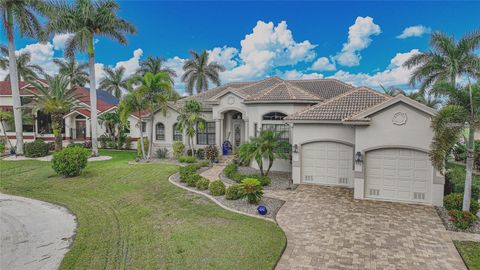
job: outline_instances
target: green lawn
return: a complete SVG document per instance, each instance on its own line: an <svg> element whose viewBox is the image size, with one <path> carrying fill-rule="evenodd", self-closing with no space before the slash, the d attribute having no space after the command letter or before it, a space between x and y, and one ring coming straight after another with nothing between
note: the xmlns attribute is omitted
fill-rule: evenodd
<svg viewBox="0 0 480 270"><path fill-rule="evenodd" d="M454 243L465 262L470 270L480 270L480 242L466 241L454 241Z"/></svg>
<svg viewBox="0 0 480 270"><path fill-rule="evenodd" d="M202 196L192 194L169 183L167 177L177 170L177 166L156 164L128 165L128 160L134 159L134 153L128 152L103 151L101 154L113 155L113 160L89 163L82 175L74 178L64 179L57 177L48 162L34 161L0 161L0 191L5 193L39 199L66 206L77 216L79 225L73 245L62 262L60 269L272 269L281 255L286 242L285 234L274 223L229 212L221 208Z"/></svg>

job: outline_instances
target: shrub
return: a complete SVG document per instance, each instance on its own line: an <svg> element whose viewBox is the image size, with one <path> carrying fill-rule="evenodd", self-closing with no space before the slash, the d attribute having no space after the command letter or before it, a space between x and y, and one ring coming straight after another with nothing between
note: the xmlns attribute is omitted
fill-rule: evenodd
<svg viewBox="0 0 480 270"><path fill-rule="evenodd" d="M149 141L147 137L144 137L143 140L144 143L145 155L147 155L149 150ZM137 141L137 155L141 157L142 157L142 155L140 139L138 140Z"/></svg>
<svg viewBox="0 0 480 270"><path fill-rule="evenodd" d="M108 148L112 148L112 149L116 148L116 143L115 141L110 139L110 140L107 141L107 146Z"/></svg>
<svg viewBox="0 0 480 270"><path fill-rule="evenodd" d="M236 174L237 173L238 167L236 164L229 164L224 168L224 172L223 170L225 176L231 179L233 179L234 174Z"/></svg>
<svg viewBox="0 0 480 270"><path fill-rule="evenodd" d="M180 168L179 170L180 180L181 182L185 182L187 178L190 174L192 174L196 173L197 169L198 168L194 165L192 164Z"/></svg>
<svg viewBox="0 0 480 270"><path fill-rule="evenodd" d="M196 186L197 181L198 181L202 178L199 174L195 173L191 173L193 174L189 174L186 178L185 181L187 185L187 186L194 187Z"/></svg>
<svg viewBox="0 0 480 270"><path fill-rule="evenodd" d="M448 184L447 188L451 188L450 193L464 193L465 175L465 167L453 164L449 164L449 169L445 176L446 182ZM480 192L480 176L473 175L471 192L472 196L472 200L478 200Z"/></svg>
<svg viewBox="0 0 480 270"><path fill-rule="evenodd" d="M448 210L457 210L461 211L462 210L463 202L463 194L461 193L453 193L444 197L444 207ZM479 209L479 204L477 200L472 199L470 203L470 212L475 215L476 215Z"/></svg>
<svg viewBox="0 0 480 270"><path fill-rule="evenodd" d="M250 177L255 178L260 181L261 186L266 186L271 184L271 180L270 177L266 176L252 176Z"/></svg>
<svg viewBox="0 0 480 270"><path fill-rule="evenodd" d="M132 137L128 136L125 138L124 147L126 149L131 149L132 145L132 143L134 140Z"/></svg>
<svg viewBox="0 0 480 270"><path fill-rule="evenodd" d="M210 181L207 179L202 177L202 178L197 181L196 184L197 189L202 190L207 190L209 187Z"/></svg>
<svg viewBox="0 0 480 270"><path fill-rule="evenodd" d="M195 155L197 151L194 149L193 150L193 155L192 154L192 150L190 149L188 149L187 152L187 156L194 156L195 156Z"/></svg>
<svg viewBox="0 0 480 270"><path fill-rule="evenodd" d="M192 156L182 156L178 158L178 161L182 163L193 163L197 161L196 157Z"/></svg>
<svg viewBox="0 0 480 270"><path fill-rule="evenodd" d="M168 149L166 148L158 148L156 152L157 158L161 159L165 159L168 158Z"/></svg>
<svg viewBox="0 0 480 270"><path fill-rule="evenodd" d="M236 200L240 198L241 198L242 192L242 190L241 185L237 184L235 184L226 188L226 191L225 196L227 200Z"/></svg>
<svg viewBox="0 0 480 270"><path fill-rule="evenodd" d="M198 165L201 167L206 167L210 166L210 162L208 161L201 161L203 162L199 162Z"/></svg>
<svg viewBox="0 0 480 270"><path fill-rule="evenodd" d="M38 139L34 141L29 143L25 143L25 156L28 157L42 157L47 156L49 152L49 145L42 140L38 140Z"/></svg>
<svg viewBox="0 0 480 270"><path fill-rule="evenodd" d="M109 141L111 141L110 137L108 137L108 136L104 134L98 137L98 142L100 143L100 147L103 148L107 148L107 145Z"/></svg>
<svg viewBox="0 0 480 270"><path fill-rule="evenodd" d="M54 151L55 149L55 142L49 142L47 143L49 150L50 151Z"/></svg>
<svg viewBox="0 0 480 270"><path fill-rule="evenodd" d="M173 145L173 155L175 159L179 159L180 157L184 155L185 150L185 146L182 142L178 141L175 141Z"/></svg>
<svg viewBox="0 0 480 270"><path fill-rule="evenodd" d="M84 144L82 143L76 143L72 141L72 143L71 141L67 147L84 147Z"/></svg>
<svg viewBox="0 0 480 270"><path fill-rule="evenodd" d="M205 150L203 149L198 149L196 152L196 157L199 159L203 160L205 157Z"/></svg>
<svg viewBox="0 0 480 270"><path fill-rule="evenodd" d="M86 167L90 151L83 147L74 146L72 147L68 147L60 151L56 152L53 156L52 162L52 166L56 173L62 176L66 177L70 177L79 175L84 168Z"/></svg>
<svg viewBox="0 0 480 270"><path fill-rule="evenodd" d="M261 199L263 195L263 192L260 181L254 178L246 178L244 179L243 179L240 186L241 186L241 197L243 198L247 198L248 202L252 204L257 204Z"/></svg>
<svg viewBox="0 0 480 270"><path fill-rule="evenodd" d="M452 217L448 220L452 221L455 226L460 229L466 229L473 225L473 224L476 220L477 219L475 215L467 211L455 210L449 210L448 214Z"/></svg>
<svg viewBox="0 0 480 270"><path fill-rule="evenodd" d="M216 161L218 158L219 153L218 148L214 145L208 145L205 149L205 155L206 159L210 160L212 162Z"/></svg>
<svg viewBox="0 0 480 270"><path fill-rule="evenodd" d="M90 141L86 141L83 143L83 147L90 149L92 148L92 142Z"/></svg>
<svg viewBox="0 0 480 270"><path fill-rule="evenodd" d="M209 189L210 193L214 196L220 196L225 194L225 184L220 180L214 180L216 181L212 181L209 185Z"/></svg>
<svg viewBox="0 0 480 270"><path fill-rule="evenodd" d="M5 142L4 141L0 141L0 155L1 155L5 152L6 148Z"/></svg>

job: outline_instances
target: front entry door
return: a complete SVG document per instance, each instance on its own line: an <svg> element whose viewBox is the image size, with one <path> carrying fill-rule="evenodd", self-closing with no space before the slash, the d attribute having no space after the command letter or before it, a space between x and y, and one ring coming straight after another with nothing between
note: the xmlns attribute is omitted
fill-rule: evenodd
<svg viewBox="0 0 480 270"><path fill-rule="evenodd" d="M76 124L76 139L79 140L85 140L86 136L86 121L78 121L77 119Z"/></svg>
<svg viewBox="0 0 480 270"><path fill-rule="evenodd" d="M235 149L240 146L240 145L243 141L243 126L244 124L242 120L242 122L238 121L233 123L233 145L234 149Z"/></svg>

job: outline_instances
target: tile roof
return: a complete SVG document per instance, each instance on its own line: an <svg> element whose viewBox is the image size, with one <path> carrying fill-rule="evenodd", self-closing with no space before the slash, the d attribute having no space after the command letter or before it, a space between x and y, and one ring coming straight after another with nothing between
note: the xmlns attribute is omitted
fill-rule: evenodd
<svg viewBox="0 0 480 270"><path fill-rule="evenodd" d="M291 100L296 100L315 101L319 99L318 96L312 94L300 88L289 82L285 81L280 81L282 82L277 83L270 87L258 93L259 94L252 95L245 100L248 101L268 101Z"/></svg>
<svg viewBox="0 0 480 270"><path fill-rule="evenodd" d="M387 100L392 98L392 97L366 87L360 87L345 93L321 103L310 107L286 117L285 120L343 120L366 109L379 104Z"/></svg>

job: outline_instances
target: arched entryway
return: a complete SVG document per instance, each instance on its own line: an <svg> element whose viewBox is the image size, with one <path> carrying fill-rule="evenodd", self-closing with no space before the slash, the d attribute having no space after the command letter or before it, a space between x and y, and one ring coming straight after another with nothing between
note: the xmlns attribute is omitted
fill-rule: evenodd
<svg viewBox="0 0 480 270"><path fill-rule="evenodd" d="M232 146L232 150L238 148L246 139L246 122L244 114L242 112L235 110L229 110L222 113L223 118L222 129L223 127L222 134L223 134L222 139L222 144L226 141L230 142Z"/></svg>

